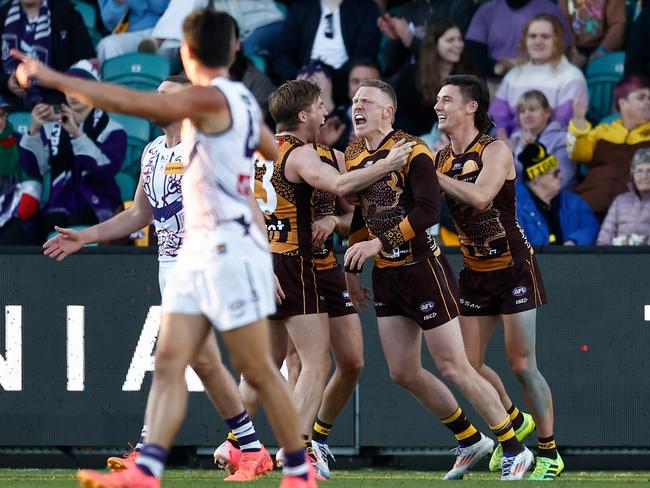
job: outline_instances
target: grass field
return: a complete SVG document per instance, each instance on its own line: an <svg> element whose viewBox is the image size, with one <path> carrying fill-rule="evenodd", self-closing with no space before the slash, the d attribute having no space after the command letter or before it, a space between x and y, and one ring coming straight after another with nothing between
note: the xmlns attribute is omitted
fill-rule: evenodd
<svg viewBox="0 0 650 488"><path fill-rule="evenodd" d="M332 480L320 484L328 488L350 488L354 487L371 488L407 487L412 488L433 488L450 484L440 480L443 473L437 472L371 470L360 470L356 471L334 471ZM0 486L9 488L76 487L75 472L71 470L12 470L2 469L0 473ZM563 475L555 482L565 488L572 486L583 488L597 487L602 488L632 484L644 483L647 487L650 483L650 472L570 472ZM177 488L210 488L234 485L222 481L223 472L208 470L168 470L163 479L163 486ZM478 472L469 474L458 486L464 488L477 488L503 486L496 475ZM276 472L253 483L240 483L235 486L262 488L278 487L280 474ZM527 482L511 482L506 486L520 486Z"/></svg>

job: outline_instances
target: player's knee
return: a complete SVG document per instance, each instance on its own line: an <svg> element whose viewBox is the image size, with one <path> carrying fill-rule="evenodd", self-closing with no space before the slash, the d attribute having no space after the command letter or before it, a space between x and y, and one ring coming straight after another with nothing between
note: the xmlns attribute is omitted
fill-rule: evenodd
<svg viewBox="0 0 650 488"><path fill-rule="evenodd" d="M362 355L356 356L347 356L342 359L337 361L336 367L340 372L340 374L348 378L353 378L358 379L360 376L364 368L364 359Z"/></svg>
<svg viewBox="0 0 650 488"><path fill-rule="evenodd" d="M276 370L270 363L264 361L260 361L255 363L243 365L239 370L246 379L247 383L256 390L268 380L270 376L274 374Z"/></svg>
<svg viewBox="0 0 650 488"><path fill-rule="evenodd" d="M514 374L521 383L527 383L532 376L534 375L536 368L535 364L529 358L525 357L519 357L515 358L509 358L511 369Z"/></svg>
<svg viewBox="0 0 650 488"><path fill-rule="evenodd" d="M172 351L162 348L156 349L155 360L155 373L158 378L164 378L175 375L184 375L185 367L186 365L179 356Z"/></svg>
<svg viewBox="0 0 650 488"><path fill-rule="evenodd" d="M197 376L205 383L207 379L221 374L224 367L220 362L216 362L212 360L202 359L204 358L199 358L192 362L191 365L192 369L196 372Z"/></svg>
<svg viewBox="0 0 650 488"><path fill-rule="evenodd" d="M397 366L399 367L390 367L389 370L390 378L397 384L403 388L410 391L416 382L417 380L417 373L409 368L403 367Z"/></svg>

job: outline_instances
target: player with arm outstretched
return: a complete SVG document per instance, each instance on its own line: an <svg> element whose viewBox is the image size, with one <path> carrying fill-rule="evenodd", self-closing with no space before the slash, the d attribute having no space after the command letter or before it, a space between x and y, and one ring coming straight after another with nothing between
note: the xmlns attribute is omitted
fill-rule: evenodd
<svg viewBox="0 0 650 488"><path fill-rule="evenodd" d="M77 474L82 485L96 487L125 486L158 487L169 449L185 415L187 404L184 372L216 328L222 335L235 369L243 373L252 387L256 389L279 442L285 449L287 459L281 488L311 488L316 486L314 470L307 462L295 408L287 388L270 356L267 316L275 312L273 268L266 238L255 222L254 202L250 199L251 157L258 148L266 158L274 159L278 150L271 133L265 128L255 99L243 85L228 79L228 70L235 53L234 21L228 14L207 8L196 10L184 20L181 54L185 72L194 85L172 93L154 94L136 91L110 84L71 79L20 53L12 53L22 60L16 75L24 87L33 82L73 94L86 102L104 109L154 119L164 124L183 119L182 133L184 172L182 187L186 232L176 265L168 278L162 304L163 316L156 353L156 366L147 409L147 442L136 462L137 468L109 474L83 470Z"/></svg>
<svg viewBox="0 0 650 488"><path fill-rule="evenodd" d="M159 262L159 284L161 296L164 292L167 277L174 265L184 237L184 218L181 189L183 170L179 122L160 127L164 134L148 144L142 154L140 178L136 190L133 205L123 212L104 222L80 231L57 228L58 234L43 245L45 254L58 260L75 253L87 244L103 241L109 241L130 235L153 221L157 237ZM199 354L190 364L202 382L210 399L230 428L246 440L238 444L240 448L237 456L226 468L230 475L226 480L250 480L274 468L273 462L267 450L259 442L253 423L245 409L236 382L222 361L215 335L211 334ZM133 451L122 457L111 457L106 461L109 468L114 471L132 468L145 442L147 429L145 424L142 429L140 438ZM159 93L173 92L188 84L189 80L180 76L169 76L158 88Z"/></svg>

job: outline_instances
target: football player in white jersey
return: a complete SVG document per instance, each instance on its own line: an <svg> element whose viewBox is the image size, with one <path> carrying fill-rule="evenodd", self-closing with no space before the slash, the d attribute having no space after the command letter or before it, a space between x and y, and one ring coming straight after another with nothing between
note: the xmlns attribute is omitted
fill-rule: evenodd
<svg viewBox="0 0 650 488"><path fill-rule="evenodd" d="M94 242L109 241L127 236L147 225L153 220L157 236L159 260L159 283L162 296L168 276L174 264L183 239L184 231L181 185L183 170L181 153L180 122L160 127L164 133L146 146L141 159L141 174L132 206L125 211L104 222L80 231L69 229L57 228L58 234L43 245L45 255L60 260L79 251L83 246ZM268 452L259 442L251 419L245 409L235 380L222 362L214 334L210 334L200 353L190 364L205 386L207 394L228 425L240 434L234 441L240 447L229 456L230 465L224 466L231 474L225 479L230 481L251 480L273 468L273 462ZM114 471L132 468L145 442L147 429L144 424L140 439L132 452L122 457L110 457L106 463ZM179 76L169 76L158 88L158 93L170 93L189 83L186 78ZM245 461L241 464L241 456L248 451Z"/></svg>
<svg viewBox="0 0 650 488"><path fill-rule="evenodd" d="M278 148L271 132L262 123L259 107L244 85L226 79L236 46L233 20L228 14L209 8L194 10L183 22L184 39L180 51L185 71L194 85L169 94L144 93L115 85L70 78L15 50L11 54L22 61L17 70L17 77L24 88L34 82L67 93L104 110L125 113L169 123L184 119L182 132L184 165L183 192L186 231L184 243L163 297L163 316L156 353L156 366L147 409L147 441L136 462L136 468L108 474L85 470L78 473L80 484L97 488L116 486L158 488L168 452L185 416L188 396L184 376L186 366L197 356L214 327L221 332L235 369L241 372L259 393L267 416L285 453L284 477L280 488L314 488L316 484L313 468L305 460L305 451L298 426L298 419L287 386L271 359L267 316L275 311L274 278L264 224L250 191L252 154L258 148L266 159L275 160Z"/></svg>

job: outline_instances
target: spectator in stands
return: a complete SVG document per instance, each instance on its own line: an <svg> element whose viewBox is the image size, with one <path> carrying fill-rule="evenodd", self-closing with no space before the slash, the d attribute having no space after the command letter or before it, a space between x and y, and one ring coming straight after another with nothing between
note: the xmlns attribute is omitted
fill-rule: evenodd
<svg viewBox="0 0 650 488"><path fill-rule="evenodd" d="M614 88L614 97L616 108L620 111L621 119L608 123L602 123L593 128L585 117L588 104L584 95L578 95L574 102L574 115L569 126L568 150L571 158L578 163L590 165L584 181L577 186L577 193L581 195L601 221L616 196L626 191L630 173L630 163L634 154L639 148L650 147L650 81L638 76L632 75L624 77Z"/></svg>
<svg viewBox="0 0 650 488"><path fill-rule="evenodd" d="M575 185L576 163L569 158L567 150L567 130L556 121L551 120L552 110L544 94L538 90L532 90L524 93L519 97L516 107L519 123L519 127L511 134L509 142L515 156L515 163L519 179L523 176L523 167L517 158L525 146L531 143L536 142L542 143L548 152L556 157L559 163L562 189L572 189Z"/></svg>
<svg viewBox="0 0 650 488"><path fill-rule="evenodd" d="M458 0L454 1L442 0L412 0L393 9L388 13L384 13L378 20L378 25L385 37L387 42L383 43L380 54L380 59L383 66L385 78L393 75L408 63L413 61L420 51L422 39L426 36L426 25L431 17L444 17L452 20L464 34L477 7L474 0Z"/></svg>
<svg viewBox="0 0 650 488"><path fill-rule="evenodd" d="M251 91L264 113L266 120L271 119L268 107L268 98L274 88L272 83L265 73L261 71L247 58L242 50L241 42L237 40L238 45L234 61L230 68L230 75L233 80L240 81ZM237 21L235 21L235 33L238 40L240 36L239 26Z"/></svg>
<svg viewBox="0 0 650 488"><path fill-rule="evenodd" d="M357 91L360 87L362 82L368 79L381 79L381 72L379 63L372 58L358 58L350 62L350 71L348 79L348 97L345 111L346 117L344 121L346 125L346 130L342 136L342 141L345 146L353 141L356 137L352 129L353 125L352 118L352 100Z"/></svg>
<svg viewBox="0 0 650 488"><path fill-rule="evenodd" d="M4 102L0 102L0 245L22 245L35 243L35 237L33 233L33 218L38 210L41 194L41 184L36 179L29 177L20 164L18 145L17 137L11 124L8 120L7 111L8 105Z"/></svg>
<svg viewBox="0 0 650 488"><path fill-rule="evenodd" d="M345 123L346 113L346 107L342 105L336 106L333 95L333 83L332 79L333 71L331 67L319 62L314 62L300 68L296 79L309 81L317 85L321 90L321 98L327 113L326 119L324 124L319 132L318 142L333 147L344 150L347 144L347 140L344 135L349 126Z"/></svg>
<svg viewBox="0 0 650 488"><path fill-rule="evenodd" d="M507 73L515 64L524 28L531 18L543 12L555 16L562 24L563 37L566 45L571 45L570 29L566 18L557 5L549 0L492 0L479 7L471 22L465 37L466 47L469 61L488 79L499 79Z"/></svg>
<svg viewBox="0 0 650 488"><path fill-rule="evenodd" d="M629 37L626 44L625 71L625 75L640 75L650 80L650 49L647 48L650 46L650 6L647 6L641 10L640 14L633 23Z"/></svg>
<svg viewBox="0 0 650 488"><path fill-rule="evenodd" d="M211 0L211 4L218 10L226 11L237 21L241 30L241 40L244 52L248 54L266 54L275 51L282 29L284 17L283 13L273 0L239 0L235 2L231 0Z"/></svg>
<svg viewBox="0 0 650 488"><path fill-rule="evenodd" d="M36 103L57 103L63 100L63 94L33 86L25 90L18 85L14 74L19 62L8 54L11 49L19 49L37 58L46 64L58 70L64 70L80 59L95 57L95 51L90 37L81 16L68 0L12 0L0 8L0 29L2 29L2 69L0 73L0 93L11 106L13 110L30 110Z"/></svg>
<svg viewBox="0 0 650 488"><path fill-rule="evenodd" d="M585 78L581 71L564 56L566 49L562 35L562 26L555 16L547 14L540 14L535 16L526 24L520 45L520 56L519 65L508 72L499 86L490 106L490 113L494 120L499 138L506 140L508 135L519 125L516 106L520 96L529 90L536 89L544 93L553 111L552 119L566 128L571 118L573 101L577 93L587 93L587 87Z"/></svg>
<svg viewBox="0 0 650 488"><path fill-rule="evenodd" d="M396 113L394 128L419 136L430 132L437 121L437 117L433 107L442 82L447 76L460 73L467 74L475 74L474 70L470 67L463 57L464 42L459 27L450 19L438 17L433 17L428 21L426 35L423 41L415 64L407 63L390 82L395 90L401 108Z"/></svg>
<svg viewBox="0 0 650 488"><path fill-rule="evenodd" d="M650 245L650 149L644 148L638 150L635 154L631 164L631 172L633 180L629 185L629 191L616 197L605 217L597 241L597 245Z"/></svg>
<svg viewBox="0 0 650 488"><path fill-rule="evenodd" d="M380 12L378 5L372 0L303 0L292 5L285 20L277 52L272 58L272 70L279 82L295 78L300 67L308 64L314 59L333 67L334 99L337 104L345 103L350 60L359 57L372 57L377 55L381 37L377 22Z"/></svg>
<svg viewBox="0 0 650 488"><path fill-rule="evenodd" d="M102 39L97 47L98 57L101 63L107 59L136 51L140 48L144 50L153 51L157 50L157 43L151 38L153 28L168 6L170 0L99 0L100 11L104 25L112 34Z"/></svg>
<svg viewBox="0 0 650 488"><path fill-rule="evenodd" d="M599 223L588 205L575 193L561 189L560 166L556 157L548 152L542 143L533 142L525 146L517 158L523 167L523 178L516 183L517 219L531 245L591 245L595 242L599 227Z"/></svg>
<svg viewBox="0 0 650 488"><path fill-rule="evenodd" d="M43 211L40 240L57 226L92 225L110 218L121 204L120 191L114 177L119 172L126 154L127 138L125 131L103 111L86 105L66 94L67 103L56 106L38 103L32 111L32 123L28 133L23 135L19 144L21 158L26 172L32 177L41 178L50 172L50 197ZM71 67L66 74L85 79L98 79L97 73L88 61L82 60Z"/></svg>
<svg viewBox="0 0 650 488"><path fill-rule="evenodd" d="M573 63L582 68L586 65L589 60L610 52L621 50L625 41L626 17L626 2L618 0L560 0L558 4L569 20L573 36L573 49L570 57Z"/></svg>

